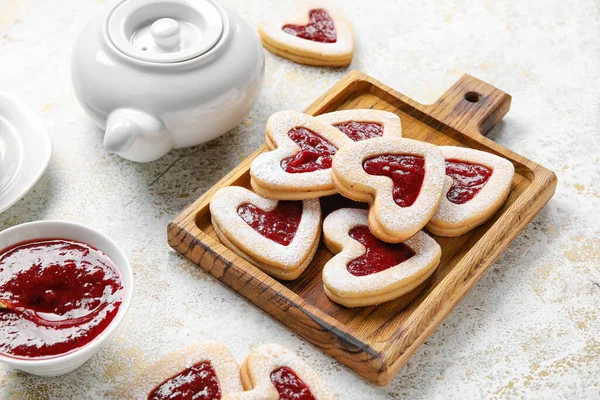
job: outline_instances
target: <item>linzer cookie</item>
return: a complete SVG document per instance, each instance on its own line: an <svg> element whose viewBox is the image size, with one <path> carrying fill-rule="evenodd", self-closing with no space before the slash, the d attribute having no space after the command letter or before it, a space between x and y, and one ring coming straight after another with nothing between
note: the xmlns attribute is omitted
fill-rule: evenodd
<svg viewBox="0 0 600 400"><path fill-rule="evenodd" d="M509 193L514 172L514 165L507 160L489 153L466 148L446 146L440 148L445 158L445 166L447 179L443 197L436 212L427 225L427 229L435 235L453 237L466 233L489 220L495 214L505 201Z"/></svg>
<svg viewBox="0 0 600 400"><path fill-rule="evenodd" d="M343 195L353 200L371 203L368 219L369 228L376 237L388 243L399 243L411 237L424 227L433 215L441 199L445 177L444 160L441 152L436 146L415 140L400 138L375 138L353 143L339 150L333 158L332 179L336 189Z"/></svg>
<svg viewBox="0 0 600 400"><path fill-rule="evenodd" d="M266 130L267 146L271 151L262 154L255 158L250 169L252 187L257 194L269 198L281 200L300 200L320 197L337 193L331 180L331 168L333 155L342 147L353 142L349 138L336 128L309 115L292 111L283 111L273 114L268 120Z"/></svg>
<svg viewBox="0 0 600 400"><path fill-rule="evenodd" d="M355 109L353 110L344 110L323 114L317 117L317 119L334 126L351 139L356 142L376 137L402 137L401 120L396 114L386 111L367 109Z"/></svg>
<svg viewBox="0 0 600 400"><path fill-rule="evenodd" d="M263 22L259 25L259 32L264 48L277 55L301 64L321 66L347 66L352 62L354 48L353 37L351 25L339 10L313 2L305 2L300 8L296 15Z"/></svg>
<svg viewBox="0 0 600 400"><path fill-rule="evenodd" d="M295 280L306 268L314 256L319 244L321 225L321 213L319 200L289 201L280 201L263 198L245 188L232 186L220 189L213 197L210 203L210 209L213 227L221 242L233 251L271 276L284 280Z"/></svg>
<svg viewBox="0 0 600 400"><path fill-rule="evenodd" d="M323 271L324 291L331 300L347 307L355 307L375 305L395 299L411 291L421 284L437 269L441 255L441 249L437 242L421 230L403 243L390 244L377 239L368 228L368 210L345 208L334 211L323 222L324 240L327 248L336 255L325 264Z"/></svg>
<svg viewBox="0 0 600 400"><path fill-rule="evenodd" d="M168 355L141 373L125 391L122 398L134 400L143 399L153 400L184 399L212 400L221 398L232 392L238 392L244 389L239 375L239 367L235 359L224 345L219 343L206 343L188 347Z"/></svg>
<svg viewBox="0 0 600 400"><path fill-rule="evenodd" d="M240 393L233 393L227 396L222 400L333 400L337 399L321 381L319 377L306 362L282 346L271 344L266 344L258 347L251 352L243 363L240 375L246 392Z"/></svg>

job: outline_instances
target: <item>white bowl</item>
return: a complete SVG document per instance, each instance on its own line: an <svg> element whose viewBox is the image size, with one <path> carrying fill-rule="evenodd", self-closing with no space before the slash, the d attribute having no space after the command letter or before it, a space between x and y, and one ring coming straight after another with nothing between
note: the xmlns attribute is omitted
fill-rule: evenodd
<svg viewBox="0 0 600 400"><path fill-rule="evenodd" d="M0 361L13 368L32 374L40 376L57 376L71 372L83 364L99 351L123 319L130 305L133 292L133 272L128 260L122 250L110 239L105 235L94 229L83 225L64 221L37 221L19 225L0 232L0 250L7 248L21 242L45 238L74 240L88 244L103 252L114 261L120 273L124 289L124 297L117 314L105 330L88 344L70 353L46 359L17 359L0 354Z"/></svg>

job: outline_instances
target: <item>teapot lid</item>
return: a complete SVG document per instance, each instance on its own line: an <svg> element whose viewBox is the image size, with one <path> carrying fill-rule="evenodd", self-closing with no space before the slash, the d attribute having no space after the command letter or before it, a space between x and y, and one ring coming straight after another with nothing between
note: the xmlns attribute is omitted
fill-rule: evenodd
<svg viewBox="0 0 600 400"><path fill-rule="evenodd" d="M176 63L192 59L206 53L218 43L223 33L224 27L223 17L218 7L209 0L122 0L112 11L108 16L106 26L109 39L118 50L131 57L144 61L160 63Z"/></svg>

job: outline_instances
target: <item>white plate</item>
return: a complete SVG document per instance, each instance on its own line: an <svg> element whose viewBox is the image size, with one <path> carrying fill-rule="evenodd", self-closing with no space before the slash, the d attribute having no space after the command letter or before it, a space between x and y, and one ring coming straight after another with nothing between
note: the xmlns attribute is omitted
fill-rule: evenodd
<svg viewBox="0 0 600 400"><path fill-rule="evenodd" d="M0 92L0 213L4 211L18 201L30 190L43 174L47 167L52 153L52 145L48 133L39 116L35 113L25 104L19 100L5 93Z"/></svg>

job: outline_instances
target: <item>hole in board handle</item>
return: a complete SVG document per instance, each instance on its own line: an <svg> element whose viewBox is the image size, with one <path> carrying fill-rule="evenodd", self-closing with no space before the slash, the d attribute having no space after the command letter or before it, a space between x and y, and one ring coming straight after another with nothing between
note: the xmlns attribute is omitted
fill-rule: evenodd
<svg viewBox="0 0 600 400"><path fill-rule="evenodd" d="M475 103L479 102L481 99L482 95L476 92L472 91L465 93L464 97L468 102Z"/></svg>

